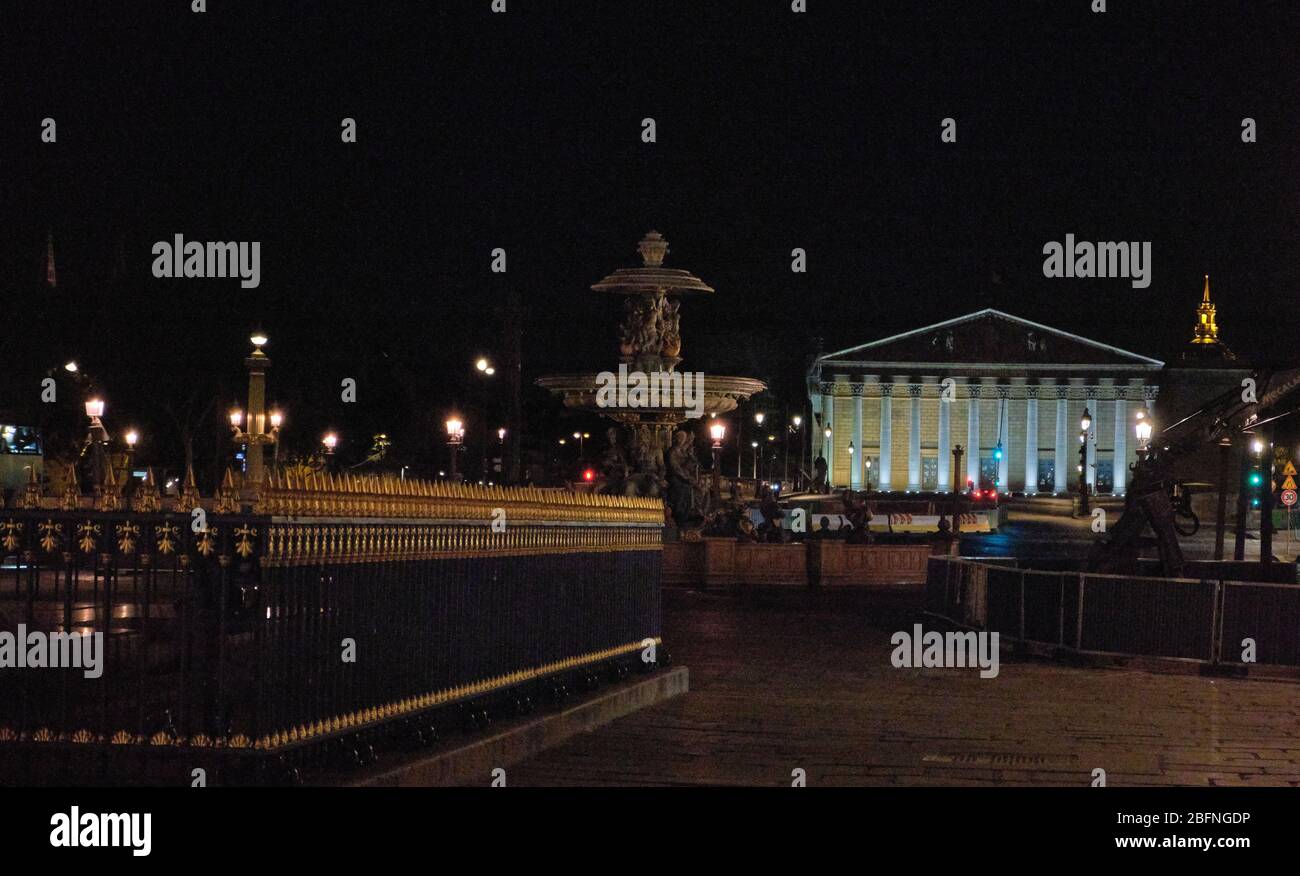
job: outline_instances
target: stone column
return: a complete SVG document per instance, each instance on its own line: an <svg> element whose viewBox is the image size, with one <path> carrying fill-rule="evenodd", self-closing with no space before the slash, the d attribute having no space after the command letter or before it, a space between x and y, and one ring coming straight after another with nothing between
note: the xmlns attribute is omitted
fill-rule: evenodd
<svg viewBox="0 0 1300 876"><path fill-rule="evenodd" d="M969 389L967 443L966 449L967 459L967 481L975 484L977 488L979 484L980 446L980 435L979 410L982 387L977 384L970 384Z"/></svg>
<svg viewBox="0 0 1300 876"><path fill-rule="evenodd" d="M1056 410L1054 461L1054 482L1053 489L1056 494L1064 494L1068 492L1067 466L1071 472L1074 467L1069 465L1067 446L1067 402L1069 394L1069 388L1065 386L1057 386L1056 391L1057 406Z"/></svg>
<svg viewBox="0 0 1300 876"><path fill-rule="evenodd" d="M1025 427L1026 431L1025 490L1026 495L1035 495L1038 488L1038 401L1039 387L1035 385L1030 385L1025 387L1027 395Z"/></svg>
<svg viewBox="0 0 1300 876"><path fill-rule="evenodd" d="M853 396L853 433L852 437L854 453L849 456L850 473L850 485L853 490L858 490L862 489L863 449L863 397L864 385L860 382L851 385Z"/></svg>
<svg viewBox="0 0 1300 876"><path fill-rule="evenodd" d="M835 483L834 446L836 437L834 433L834 384L823 384L823 407L824 413L823 436L823 455L827 464L827 484L832 487ZM826 439L824 431L827 427L832 430L832 438Z"/></svg>
<svg viewBox="0 0 1300 876"><path fill-rule="evenodd" d="M999 406L998 436L1002 446L1002 457L998 464L997 485L999 492L1010 492L1009 474L1010 466L1010 449L1009 412L1010 386L998 386L996 390Z"/></svg>
<svg viewBox="0 0 1300 876"><path fill-rule="evenodd" d="M908 481L907 490L914 492L919 492L921 488L922 475L921 454L921 418L922 392L923 388L921 384L912 384L907 387L910 399L910 423L908 453Z"/></svg>
<svg viewBox="0 0 1300 876"><path fill-rule="evenodd" d="M880 385L881 392L879 474L879 491L884 492L890 491L892 486L892 400L893 384L882 381Z"/></svg>
<svg viewBox="0 0 1300 876"><path fill-rule="evenodd" d="M938 413L938 453L937 462L938 492L948 492L951 488L951 466L949 457L951 450L950 424L951 404L949 397L943 394L941 390Z"/></svg>
<svg viewBox="0 0 1300 876"><path fill-rule="evenodd" d="M1122 495L1126 492L1128 466L1127 459L1127 441L1128 429L1127 404L1127 391L1121 387L1116 387L1113 475L1113 495Z"/></svg>
<svg viewBox="0 0 1300 876"><path fill-rule="evenodd" d="M1091 495L1097 495L1096 481L1097 477L1097 442L1096 435L1099 422L1098 408L1099 404L1099 390L1096 386L1085 387L1085 395L1086 403L1093 420L1086 442L1087 447L1086 458L1086 481Z"/></svg>

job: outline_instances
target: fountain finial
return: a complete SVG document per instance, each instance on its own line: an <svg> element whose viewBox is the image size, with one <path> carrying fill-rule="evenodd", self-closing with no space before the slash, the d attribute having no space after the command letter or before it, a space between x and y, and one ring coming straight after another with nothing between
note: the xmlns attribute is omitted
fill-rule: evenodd
<svg viewBox="0 0 1300 876"><path fill-rule="evenodd" d="M637 248L643 259L644 267L657 267L662 265L665 256L669 248L667 242L658 231L650 230L639 243Z"/></svg>

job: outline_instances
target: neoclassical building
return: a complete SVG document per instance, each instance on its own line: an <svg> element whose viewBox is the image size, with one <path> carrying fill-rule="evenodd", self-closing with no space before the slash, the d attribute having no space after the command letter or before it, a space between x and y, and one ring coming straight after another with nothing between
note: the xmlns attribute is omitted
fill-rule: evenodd
<svg viewBox="0 0 1300 876"><path fill-rule="evenodd" d="M833 486L898 492L949 491L953 483L952 445L962 445L965 453L957 482L1025 494L1062 494L1077 490L1081 419L1086 407L1091 419L1087 452L1087 479L1093 493L1123 494L1129 465L1136 459L1134 428L1137 410L1153 411L1164 362L987 308L965 316L815 358L807 376L814 422L812 455L825 457Z"/></svg>

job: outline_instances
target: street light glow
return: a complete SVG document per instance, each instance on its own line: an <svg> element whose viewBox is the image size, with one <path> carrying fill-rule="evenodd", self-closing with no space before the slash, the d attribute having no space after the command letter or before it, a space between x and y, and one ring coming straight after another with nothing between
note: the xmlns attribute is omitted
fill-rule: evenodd
<svg viewBox="0 0 1300 876"><path fill-rule="evenodd" d="M765 418L765 413L761 412L757 412L754 416L755 421L760 427L763 423Z"/></svg>
<svg viewBox="0 0 1300 876"><path fill-rule="evenodd" d="M75 373L78 371L78 367L77 362L69 360L64 366L65 370L71 373Z"/></svg>
<svg viewBox="0 0 1300 876"><path fill-rule="evenodd" d="M797 415L793 417L791 422L796 429L800 428L802 423L802 416Z"/></svg>
<svg viewBox="0 0 1300 876"><path fill-rule="evenodd" d="M477 370L484 372L488 372L491 367L490 364L486 358L479 358L476 363Z"/></svg>
<svg viewBox="0 0 1300 876"><path fill-rule="evenodd" d="M264 332L256 331L250 337L250 342L258 349L267 344L268 338Z"/></svg>
<svg viewBox="0 0 1300 876"><path fill-rule="evenodd" d="M242 412L238 409L233 409L228 416L232 427L238 428L242 422Z"/></svg>
<svg viewBox="0 0 1300 876"><path fill-rule="evenodd" d="M726 424L722 422L714 422L709 428L710 436L715 446L719 446L725 437L726 429Z"/></svg>
<svg viewBox="0 0 1300 876"><path fill-rule="evenodd" d="M138 433L132 429L125 434L124 438L129 447L133 449L138 440Z"/></svg>
<svg viewBox="0 0 1300 876"><path fill-rule="evenodd" d="M85 401L85 411L87 416L91 418L97 418L103 416L105 408L105 403L101 398L95 397Z"/></svg>
<svg viewBox="0 0 1300 876"><path fill-rule="evenodd" d="M322 439L322 443L328 451L332 452L335 448L339 439L336 434L332 432L325 435Z"/></svg>

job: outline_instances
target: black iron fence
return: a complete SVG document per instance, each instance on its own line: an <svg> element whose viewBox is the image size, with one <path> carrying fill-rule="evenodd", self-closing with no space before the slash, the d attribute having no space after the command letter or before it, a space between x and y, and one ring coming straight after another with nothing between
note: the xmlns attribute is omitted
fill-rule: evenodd
<svg viewBox="0 0 1300 876"><path fill-rule="evenodd" d="M384 746L428 744L447 727L480 727L499 714L528 712L535 706L659 660L662 508L658 501L578 496L562 492L312 478L298 484L274 478L246 513L125 512L35 507L0 512L0 782L172 780L198 766L232 780L280 780L308 766L367 762Z"/></svg>
<svg viewBox="0 0 1300 876"><path fill-rule="evenodd" d="M931 614L1008 637L1080 652L1179 658L1213 664L1262 664L1300 666L1300 585L1208 579L1177 579L1021 569L1010 565L947 557L931 557L927 573L926 608Z"/></svg>

